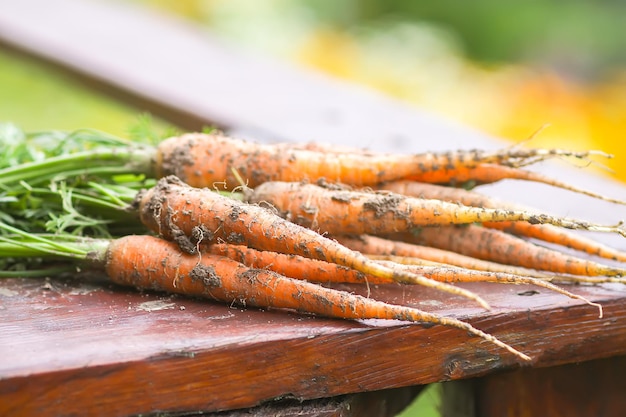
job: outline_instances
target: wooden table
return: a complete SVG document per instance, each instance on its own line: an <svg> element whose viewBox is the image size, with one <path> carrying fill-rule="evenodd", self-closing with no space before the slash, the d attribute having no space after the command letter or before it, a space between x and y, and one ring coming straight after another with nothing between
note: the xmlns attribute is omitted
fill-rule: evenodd
<svg viewBox="0 0 626 417"><path fill-rule="evenodd" d="M533 356L532 364L523 363L489 343L454 329L378 321L338 321L279 311L259 311L155 293L139 293L111 285L99 275L80 278L40 280L7 279L0 285L0 415L126 415L159 413L223 412L218 415L391 416L407 405L425 384L455 380L444 385L444 415L533 415L555 416L624 415L626 411L621 375L626 365L626 289L620 285L581 286L570 289L604 305L605 318L599 319L595 308L553 293L524 286L486 284L464 285L482 295L494 308L489 313L464 300L425 289L390 285L371 288L373 298L416 307L465 320ZM280 63L246 55L181 22L122 4L73 0L0 0L0 45L67 72L91 86L192 130L214 123L235 134L264 140L319 141L397 152L503 146L502 142L414 109L373 92ZM551 212L609 223L625 217L623 208L542 186L516 183L515 188L503 184L486 188L487 193L535 205ZM570 167L547 164L540 168L551 175L618 197L625 195L623 186ZM623 238L597 236L608 244L625 249ZM363 294L363 287L338 287Z"/></svg>

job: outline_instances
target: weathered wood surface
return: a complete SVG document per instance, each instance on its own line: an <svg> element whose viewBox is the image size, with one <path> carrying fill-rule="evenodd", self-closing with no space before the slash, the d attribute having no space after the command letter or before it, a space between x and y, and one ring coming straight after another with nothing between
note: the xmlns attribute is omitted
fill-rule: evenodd
<svg viewBox="0 0 626 417"><path fill-rule="evenodd" d="M284 312L247 310L191 299L130 291L101 281L49 280L5 280L0 295L0 415L84 415L87 409L107 415L122 415L157 410L217 410L247 407L282 396L308 399L484 375L495 370L527 366L489 343L456 330L439 326L428 328L404 323L375 321L357 322L330 320ZM371 297L465 319L534 357L532 366L542 367L626 354L626 290L619 286L580 287L573 290L605 305L605 318L599 320L596 308L545 291L529 292L529 287L481 284L467 286L484 296L494 307L490 313L457 298L445 296L427 289L383 285L373 289ZM364 288L341 287L363 293Z"/></svg>
<svg viewBox="0 0 626 417"><path fill-rule="evenodd" d="M152 294L141 294L93 280L85 282L55 279L47 283L31 280L6 280L0 288L0 415L88 415L122 415L160 410L179 411L235 409L282 397L308 399L484 375L497 370L520 367L518 360L486 343L454 329L378 322L344 322L273 311L242 310L203 301ZM0 44L55 64L108 92L191 129L210 122L264 140L318 141L406 152L475 147L492 148L503 144L471 130L452 125L372 92L258 58L240 54L202 32L153 14L117 3L70 0L0 0ZM596 309L542 290L537 294L527 292L529 288L485 284L466 286L481 293L495 308L487 313L468 303L424 289L376 287L371 296L465 319L533 356L533 366L543 367L626 354L626 290L617 284L572 289L605 305L605 319L598 319ZM623 208L542 186L517 183L486 188L487 192L565 215L612 223L625 217ZM614 196L626 195L622 186L561 165L546 165L543 170L570 182ZM617 247L626 248L623 239L598 234L598 238Z"/></svg>

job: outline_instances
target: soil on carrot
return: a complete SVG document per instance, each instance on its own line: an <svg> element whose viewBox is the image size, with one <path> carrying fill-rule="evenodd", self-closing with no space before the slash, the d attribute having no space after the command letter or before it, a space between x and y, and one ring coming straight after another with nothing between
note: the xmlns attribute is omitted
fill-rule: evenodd
<svg viewBox="0 0 626 417"><path fill-rule="evenodd" d="M192 152L193 146L193 142L189 141L180 146L177 147L169 154L167 158L163 158L162 154L158 154L158 162L157 166L160 171L156 175L163 177L163 176L174 175L178 176L182 181L186 181L185 169L180 169L185 166L190 166L194 165L194 160Z"/></svg>
<svg viewBox="0 0 626 417"><path fill-rule="evenodd" d="M222 283L220 278L213 267L199 263L190 271L189 276L192 281L200 280L208 288L217 287L221 287Z"/></svg>
<svg viewBox="0 0 626 417"><path fill-rule="evenodd" d="M386 195L376 194L376 198L371 199L363 202L363 209L367 211L373 211L375 218L380 218L389 214L391 212L394 218L409 219L407 212L398 208L404 198L399 195L392 194Z"/></svg>

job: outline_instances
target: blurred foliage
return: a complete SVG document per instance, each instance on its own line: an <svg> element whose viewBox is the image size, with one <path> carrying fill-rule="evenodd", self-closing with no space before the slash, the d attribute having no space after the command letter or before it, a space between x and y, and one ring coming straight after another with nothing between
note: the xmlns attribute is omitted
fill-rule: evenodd
<svg viewBox="0 0 626 417"><path fill-rule="evenodd" d="M534 138L531 145L603 150L618 156L607 164L618 179L626 180L626 142L621 138L626 126L626 31L622 22L626 9L626 2L573 0L568 2L554 0L518 2L508 1L478 0L465 7L447 0L436 2L357 0L336 1L328 0L267 0L263 2L248 0L194 0L196 20L205 23L220 35L254 49L322 70L339 77L372 87L427 110L439 113L497 136L516 141L525 140L544 125L550 126Z"/></svg>
<svg viewBox="0 0 626 417"><path fill-rule="evenodd" d="M307 0L307 4L334 27L340 30L387 21L418 21L434 23L453 34L469 58L478 61L503 63L521 61L542 66L554 66L566 73L574 71L575 75L594 78L602 75L607 68L626 64L626 39L623 18L626 14L626 2L608 1L571 0L567 2L556 0L533 0L521 2L510 0L476 0L463 6L452 0L433 2L421 2L405 0L349 0L341 2Z"/></svg>
<svg viewBox="0 0 626 417"><path fill-rule="evenodd" d="M128 126L132 125L137 117L137 111L107 97L95 93L78 84L69 77L26 59L22 59L0 50L0 88L2 100L0 100L0 121L11 122L29 131L58 129L63 130L74 130L87 127L103 130L120 135L124 135Z"/></svg>

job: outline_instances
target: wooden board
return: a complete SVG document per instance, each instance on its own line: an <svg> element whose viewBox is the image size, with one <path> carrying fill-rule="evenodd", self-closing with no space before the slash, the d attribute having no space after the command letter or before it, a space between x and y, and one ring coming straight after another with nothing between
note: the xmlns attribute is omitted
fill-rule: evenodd
<svg viewBox="0 0 626 417"><path fill-rule="evenodd" d="M134 291L110 285L100 279L87 281L54 279L49 281L9 279L2 283L0 300L0 415L55 414L80 415L87 410L99 410L105 415L135 414L152 410L217 410L247 407L278 398L308 399L484 375L495 370L527 366L489 343L458 330L437 326L428 328L399 322L373 321L357 322L330 320L286 312L249 310L198 300ZM536 293L526 286L467 285L485 297L494 307L489 313L458 298L445 296L426 289L384 285L372 289L372 297L465 319L534 357L532 366L546 366L626 354L626 289L613 285L575 288L576 292L604 304L606 317L599 320L596 308L541 290ZM364 293L363 287L339 287Z"/></svg>

